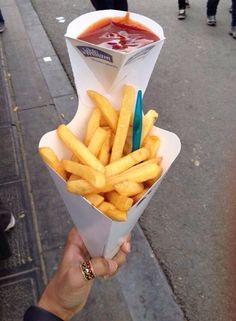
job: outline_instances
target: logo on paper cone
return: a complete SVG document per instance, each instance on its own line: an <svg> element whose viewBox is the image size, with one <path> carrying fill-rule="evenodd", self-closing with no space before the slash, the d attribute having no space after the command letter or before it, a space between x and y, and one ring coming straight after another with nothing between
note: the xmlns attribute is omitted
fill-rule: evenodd
<svg viewBox="0 0 236 321"><path fill-rule="evenodd" d="M105 52L98 49L92 48L93 47L81 46L76 46L79 50L85 57L89 57L101 59L111 63L113 63L113 60L112 55L108 54Z"/></svg>

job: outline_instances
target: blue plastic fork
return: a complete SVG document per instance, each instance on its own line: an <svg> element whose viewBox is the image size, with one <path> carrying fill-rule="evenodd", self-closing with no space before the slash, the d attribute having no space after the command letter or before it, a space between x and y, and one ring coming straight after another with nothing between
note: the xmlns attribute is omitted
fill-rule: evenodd
<svg viewBox="0 0 236 321"><path fill-rule="evenodd" d="M132 140L132 151L134 151L140 148L140 144L142 131L142 91L140 90L138 90L135 108L133 123Z"/></svg>

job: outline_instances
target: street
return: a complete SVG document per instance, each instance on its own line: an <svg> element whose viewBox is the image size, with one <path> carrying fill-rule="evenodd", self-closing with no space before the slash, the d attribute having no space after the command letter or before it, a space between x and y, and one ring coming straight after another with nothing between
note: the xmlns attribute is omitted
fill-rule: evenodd
<svg viewBox="0 0 236 321"><path fill-rule="evenodd" d="M158 22L163 28L166 39L144 97L144 110L155 108L159 115L156 125L179 135L182 145L181 152L140 220L140 225L167 279L176 301L182 311L186 321L236 321L236 301L235 297L236 285L236 263L234 258L236 251L236 168L235 164L236 158L235 136L236 132L236 43L228 34L231 18L229 11L230 1L222 0L219 5L216 28L206 26L205 1L199 0L192 1L186 21L177 21L177 1L151 0L140 2L135 0L129 2L129 10L146 16ZM89 1L49 0L32 0L32 4L61 63L73 87L73 78L64 38L67 26L73 19L82 14L94 10ZM0 4L6 16L10 12L1 0ZM73 116L72 112L65 118L68 122ZM68 84L68 95L73 94ZM60 21L57 17L64 17L64 22ZM40 103L52 105L52 101ZM6 49L7 55L13 53ZM25 0L17 0L22 4ZM7 38L2 39L7 43Z"/></svg>

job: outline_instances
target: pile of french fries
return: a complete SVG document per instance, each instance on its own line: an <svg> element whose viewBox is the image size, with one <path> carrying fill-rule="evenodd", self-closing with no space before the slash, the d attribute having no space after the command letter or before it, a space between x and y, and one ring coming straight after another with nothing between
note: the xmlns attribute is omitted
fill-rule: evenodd
<svg viewBox="0 0 236 321"><path fill-rule="evenodd" d="M98 209L113 220L120 221L125 221L127 218L127 212L146 192L161 175L162 171L161 162L161 157L157 156L158 149L160 145L160 138L149 134L158 116L157 112L153 110L149 110L143 117L141 141L140 148L132 152L132 132L133 110L135 102L135 90L133 86L129 85L125 85L123 89L123 94L120 111L115 110L107 98L95 91L89 89L87 92L89 96L94 103L94 107L87 124L87 128L83 142L77 137L72 132L66 125L62 124L57 128L57 133L60 139L71 152L72 156L70 160L59 160L53 150L48 147L39 148L39 152L43 160L61 176L66 182L68 191L82 196Z"/></svg>

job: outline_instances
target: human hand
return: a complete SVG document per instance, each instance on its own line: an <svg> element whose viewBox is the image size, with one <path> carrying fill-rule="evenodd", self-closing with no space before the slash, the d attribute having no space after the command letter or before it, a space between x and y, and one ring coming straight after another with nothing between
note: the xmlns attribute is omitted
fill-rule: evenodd
<svg viewBox="0 0 236 321"><path fill-rule="evenodd" d="M94 280L87 281L84 277L81 270L81 263L88 261L91 263L92 270L96 276L111 276L115 274L120 266L125 262L126 255L130 250L130 242L129 244L130 236L122 245L118 253L111 259L106 259L102 257L98 257L90 259L88 252L76 228L74 226L68 234L68 235L63 256L60 262L57 270L44 291L38 303L38 306L56 315L66 321L70 320L73 316L75 314L82 309L86 302Z"/></svg>

